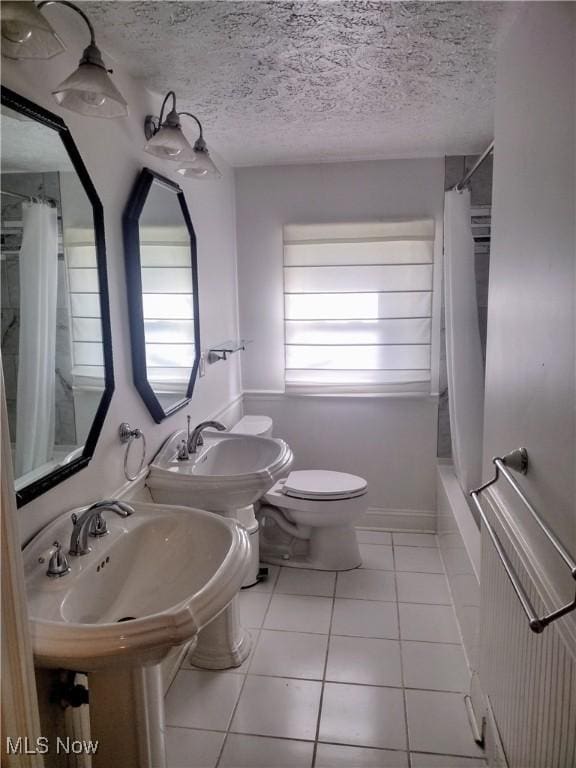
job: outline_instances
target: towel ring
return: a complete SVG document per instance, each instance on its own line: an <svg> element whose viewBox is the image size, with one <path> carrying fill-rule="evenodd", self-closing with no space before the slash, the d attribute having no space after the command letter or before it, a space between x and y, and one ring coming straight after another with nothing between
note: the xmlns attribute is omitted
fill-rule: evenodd
<svg viewBox="0 0 576 768"><path fill-rule="evenodd" d="M146 442L144 434L139 428L132 429L128 423L124 422L119 426L119 435L121 443L126 444L126 448L124 458L124 473L127 480L132 481L136 479L142 470L145 464L146 450ZM139 466L135 474L131 475L128 470L128 458L131 446L134 441L142 438L142 454Z"/></svg>

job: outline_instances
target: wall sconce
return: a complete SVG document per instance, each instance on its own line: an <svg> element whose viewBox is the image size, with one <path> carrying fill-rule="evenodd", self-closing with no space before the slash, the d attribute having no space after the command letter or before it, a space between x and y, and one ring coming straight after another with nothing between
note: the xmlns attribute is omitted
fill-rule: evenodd
<svg viewBox="0 0 576 768"><path fill-rule="evenodd" d="M2 4L1 36L2 40L2 55L11 59L30 58L47 59L59 54L65 50L64 46L46 19L39 11L34 3L11 0Z"/></svg>
<svg viewBox="0 0 576 768"><path fill-rule="evenodd" d="M86 14L74 4L65 0L43 0L36 6L32 0L10 0L3 3L1 28L2 42L2 53L9 58L19 59L34 58L50 58L63 51L64 47L52 28L40 12L44 6L55 4L63 5L73 10L81 16L87 25L90 32L90 43L84 51L77 70L62 82L52 93L57 102L63 107L86 116L110 118L128 115L127 103L113 83L103 62L101 53L96 45L94 29Z"/></svg>
<svg viewBox="0 0 576 768"><path fill-rule="evenodd" d="M176 97L174 92L170 90L163 101L159 117L147 116L145 120L144 131L147 141L144 150L155 157L174 161L179 164L176 172L188 178L221 178L221 173L211 159L203 135L202 125L196 116L188 112L177 112L176 107ZM192 147L182 132L180 118L183 115L191 118L197 123L200 133L199 137ZM164 113L167 101L172 98L172 108L164 120Z"/></svg>

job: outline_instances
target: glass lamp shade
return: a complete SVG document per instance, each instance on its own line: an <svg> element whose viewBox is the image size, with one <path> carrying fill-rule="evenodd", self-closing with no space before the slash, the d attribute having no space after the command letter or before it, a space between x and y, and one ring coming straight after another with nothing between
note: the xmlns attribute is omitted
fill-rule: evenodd
<svg viewBox="0 0 576 768"><path fill-rule="evenodd" d="M77 70L59 85L53 92L55 99L61 106L83 115L96 117L111 118L124 116L128 114L127 104L103 67L82 61Z"/></svg>
<svg viewBox="0 0 576 768"><path fill-rule="evenodd" d="M170 160L182 162L186 159L191 162L194 154L191 146L183 134L179 125L168 125L164 124L147 143L144 148L147 153L165 160Z"/></svg>
<svg viewBox="0 0 576 768"><path fill-rule="evenodd" d="M31 0L10 0L2 3L1 36L1 51L3 56L14 59L48 59L64 51L64 46L48 22Z"/></svg>
<svg viewBox="0 0 576 768"><path fill-rule="evenodd" d="M194 148L194 159L185 161L177 170L178 173L187 178L203 179L216 178L221 178L222 175L211 159L207 149L199 150Z"/></svg>

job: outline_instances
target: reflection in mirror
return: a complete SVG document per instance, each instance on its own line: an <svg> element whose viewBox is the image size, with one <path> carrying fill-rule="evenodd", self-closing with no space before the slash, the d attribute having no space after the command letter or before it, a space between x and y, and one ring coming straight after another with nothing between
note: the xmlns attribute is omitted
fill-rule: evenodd
<svg viewBox="0 0 576 768"><path fill-rule="evenodd" d="M195 347L193 287L190 240L178 199L170 189L154 180L144 205L139 222L140 254L144 326L148 380L165 412L185 398L196 355Z"/></svg>
<svg viewBox="0 0 576 768"><path fill-rule="evenodd" d="M101 212L98 200L64 123L40 108L24 109L22 104L30 104L3 88L1 115L1 315L2 325L1 352L15 477L19 503L24 503L89 462L112 389L112 370L106 376L104 336L109 337L109 325L103 333L95 215L101 227Z"/></svg>
<svg viewBox="0 0 576 768"><path fill-rule="evenodd" d="M199 359L199 333L195 235L182 191L176 184L145 169L137 181L125 213L125 244L131 319L134 376L136 386L157 422L187 403L191 397Z"/></svg>

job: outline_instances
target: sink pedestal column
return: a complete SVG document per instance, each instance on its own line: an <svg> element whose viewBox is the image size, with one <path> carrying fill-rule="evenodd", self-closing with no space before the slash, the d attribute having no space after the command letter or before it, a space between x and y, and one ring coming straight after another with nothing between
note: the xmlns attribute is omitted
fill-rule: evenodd
<svg viewBox="0 0 576 768"><path fill-rule="evenodd" d="M110 768L115 765L124 768L165 768L165 721L163 688L160 664L154 666L130 668L114 668L100 670L89 673L91 739L98 741L98 749L92 758L93 768Z"/></svg>
<svg viewBox="0 0 576 768"><path fill-rule="evenodd" d="M190 662L195 666L207 669L223 669L240 666L250 653L251 643L250 634L240 625L239 597L235 596L227 608L199 632L197 645L190 656Z"/></svg>

